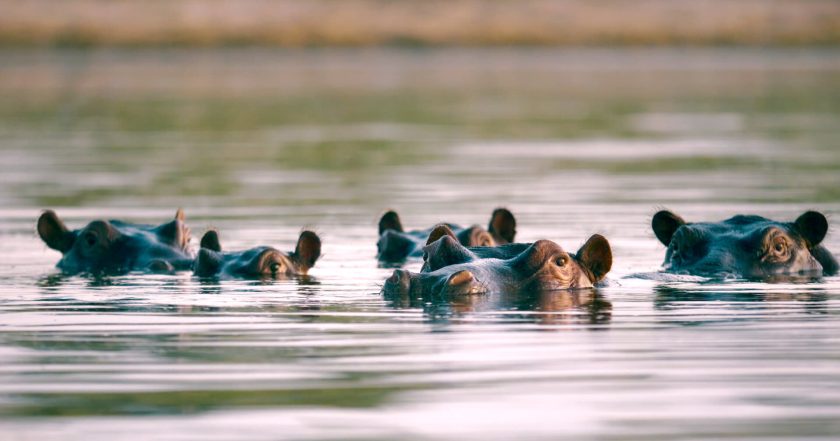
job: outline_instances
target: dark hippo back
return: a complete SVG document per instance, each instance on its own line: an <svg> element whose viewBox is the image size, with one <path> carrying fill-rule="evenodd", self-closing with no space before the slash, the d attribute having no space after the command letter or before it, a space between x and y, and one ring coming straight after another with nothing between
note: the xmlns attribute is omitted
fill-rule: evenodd
<svg viewBox="0 0 840 441"><path fill-rule="evenodd" d="M663 265L665 272L720 278L742 278L769 281L785 281L802 278L806 279L837 274L838 263L832 254L820 244L828 231L828 221L821 213L810 211L803 214L793 222L780 222L753 215L739 215L720 222L705 222L689 223L670 211L660 211L652 218L652 228L658 239L668 247Z"/></svg>
<svg viewBox="0 0 840 441"><path fill-rule="evenodd" d="M178 210L174 220L157 226L131 223L118 220L97 220L78 230L69 230L54 211L48 210L41 215L37 223L38 234L49 247L62 253L62 257L56 266L64 272L70 274L86 273L91 274L122 274L133 271L168 272L187 270L192 267L193 259L188 250L190 231L184 222L183 210Z"/></svg>

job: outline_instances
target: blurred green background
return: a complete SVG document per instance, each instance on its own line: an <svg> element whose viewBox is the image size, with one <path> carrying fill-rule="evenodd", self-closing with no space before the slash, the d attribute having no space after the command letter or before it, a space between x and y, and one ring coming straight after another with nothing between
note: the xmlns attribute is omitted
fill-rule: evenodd
<svg viewBox="0 0 840 441"><path fill-rule="evenodd" d="M87 45L209 45L350 46L387 44L406 45L580 45L670 44L831 45L840 41L840 2L832 0L703 0L515 0L66 0L1 0L0 5L0 43L8 44L80 46Z"/></svg>

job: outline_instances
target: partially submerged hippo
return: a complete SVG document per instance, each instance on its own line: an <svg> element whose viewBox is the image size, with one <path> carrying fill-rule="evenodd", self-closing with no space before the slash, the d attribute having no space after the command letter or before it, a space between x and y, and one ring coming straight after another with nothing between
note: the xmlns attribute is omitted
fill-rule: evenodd
<svg viewBox="0 0 840 441"><path fill-rule="evenodd" d="M772 281L803 277L810 278L837 274L838 263L832 254L820 244L827 233L828 223L824 215L814 211L808 211L789 223L773 221L756 215L739 215L721 222L707 222L689 223L670 211L660 211L652 218L652 228L657 238L668 247L663 266L666 272L710 277L758 279Z"/></svg>
<svg viewBox="0 0 840 441"><path fill-rule="evenodd" d="M509 258L482 257L459 243L453 236L446 234L425 248L429 260L435 260L437 269L428 272L414 273L399 269L385 282L382 293L388 296L401 295L426 297L468 295L496 293L535 292L583 288L591 288L605 277L612 265L612 256L609 242L602 236L595 234L574 254L566 253L556 242L541 240L527 246L523 251Z"/></svg>
<svg viewBox="0 0 840 441"><path fill-rule="evenodd" d="M96 275L105 274L115 275L135 271L166 272L191 269L193 260L188 250L190 231L184 222L184 212L179 209L176 214L174 220L157 226L129 223L117 220L95 220L83 228L70 231L52 209L45 211L37 220L37 233L49 247L62 253L62 257L57 266L63 272L69 274L87 273Z"/></svg>
<svg viewBox="0 0 840 441"><path fill-rule="evenodd" d="M223 252L220 243L217 231L210 230L202 237L200 249L195 261L194 274L200 277L240 278L263 278L282 279L306 274L319 258L321 253L321 241L317 234L311 231L303 231L300 235L294 252L285 253L268 246L262 246L236 252Z"/></svg>
<svg viewBox="0 0 840 441"><path fill-rule="evenodd" d="M397 213L393 211L388 211L381 218L379 222L379 239L377 243L377 257L381 262L392 263L400 263L409 258L418 258L422 256L422 249L433 229L405 231ZM465 246L482 246L491 247L513 242L516 234L516 221L511 212L503 208L499 208L493 211L487 230L477 225L462 227L452 224L445 224L453 230L458 241Z"/></svg>
<svg viewBox="0 0 840 441"><path fill-rule="evenodd" d="M473 246L451 247L445 246L443 242L437 243L444 235L457 239L455 232L446 224L439 224L430 231L425 247L422 249L424 262L420 272L431 272L454 263L461 263L477 259L486 258L509 259L518 255L532 245L531 243L511 243L495 246Z"/></svg>

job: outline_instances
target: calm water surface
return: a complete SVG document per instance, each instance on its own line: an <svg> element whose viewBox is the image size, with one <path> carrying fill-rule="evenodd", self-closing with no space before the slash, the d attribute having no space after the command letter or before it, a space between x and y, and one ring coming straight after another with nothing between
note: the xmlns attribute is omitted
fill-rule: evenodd
<svg viewBox="0 0 840 441"><path fill-rule="evenodd" d="M1 51L0 61L0 438L8 440L80 439L512 439L836 439L840 434L840 277L809 284L712 283L688 280L658 281L624 277L657 270L665 251L648 228L651 214L665 206L692 220L718 220L740 212L791 220L809 208L840 218L840 52L825 50L604 50L280 51L235 49L206 51ZM595 232L609 237L616 257L610 285L595 292L479 297L439 303L401 304L384 300L378 290L391 270L378 267L374 257L377 216L388 207L399 210L407 227L425 227L439 221L484 224L495 206L507 206L518 216L520 241L548 238L573 251ZM325 252L308 279L273 282L201 282L186 274L170 276L132 275L99 279L59 276L53 267L59 256L36 238L33 225L41 209L54 207L74 228L98 217L160 223L184 206L194 236L217 227L228 250L268 243L289 250L304 225L322 234ZM835 226L827 237L828 248L840 253L840 234Z"/></svg>

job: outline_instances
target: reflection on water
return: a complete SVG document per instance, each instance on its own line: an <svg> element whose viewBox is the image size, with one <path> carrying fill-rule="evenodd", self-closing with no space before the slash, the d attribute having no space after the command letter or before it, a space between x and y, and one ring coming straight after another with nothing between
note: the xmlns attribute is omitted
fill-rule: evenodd
<svg viewBox="0 0 840 441"><path fill-rule="evenodd" d="M521 321L531 321L542 324L604 324L609 322L612 304L594 289L584 290L513 293L498 293L490 295L442 297L436 296L431 299L400 294L385 294L385 300L390 308L401 309L422 308L424 315L433 323L455 323L472 321L477 315L484 321L489 321L494 315L502 322Z"/></svg>
<svg viewBox="0 0 840 441"><path fill-rule="evenodd" d="M650 231L650 216L664 205L692 219L722 219L743 211L789 221L806 209L819 209L835 222L839 217L840 54L832 50L601 50L283 51L234 49L184 51L0 52L0 238L0 439L222 438L375 439L675 439L830 439L840 432L840 407L837 328L840 323L840 277L807 283L720 281L656 275L665 253ZM392 270L376 266L376 216L393 207L419 228L445 221L467 224L498 206L508 206L518 218L518 240L552 239L566 249L576 249L594 232L610 238L615 261L609 285L593 290L437 299L383 298L378 292ZM280 281L235 281L193 278L189 273L88 278L56 275L57 254L39 242L33 230L40 209L54 207L72 228L101 217L151 223L181 206L196 237L211 227L223 231L229 251L263 244L291 250L302 227L313 228L323 239L323 257L305 278ZM840 252L840 236L830 231L825 245Z"/></svg>
<svg viewBox="0 0 840 441"><path fill-rule="evenodd" d="M736 309L753 310L767 309L781 307L786 308L801 307L804 312L812 314L827 314L831 312L828 303L831 297L821 286L811 287L800 292L794 291L785 291L786 288L757 286L750 288L737 284L733 286L696 286L678 287L663 285L654 287L654 305L655 309L672 311L681 308L692 308L698 305L710 305Z"/></svg>

